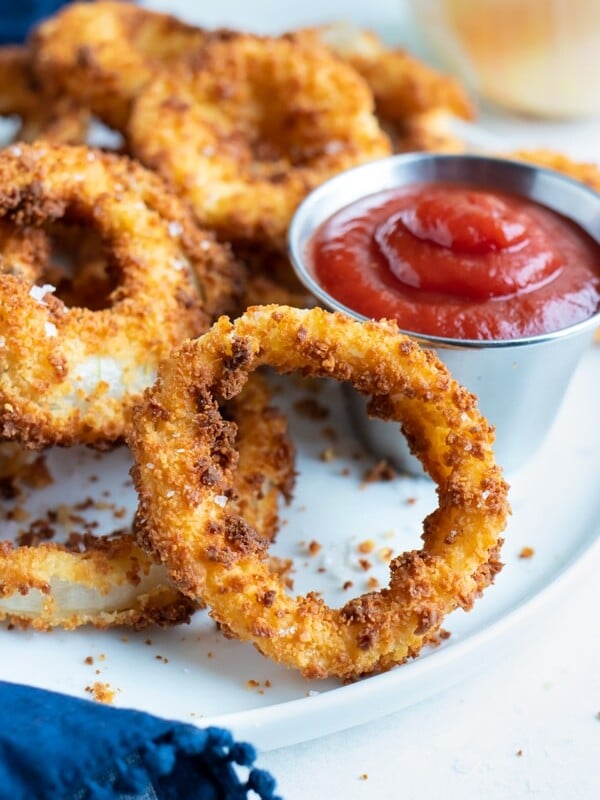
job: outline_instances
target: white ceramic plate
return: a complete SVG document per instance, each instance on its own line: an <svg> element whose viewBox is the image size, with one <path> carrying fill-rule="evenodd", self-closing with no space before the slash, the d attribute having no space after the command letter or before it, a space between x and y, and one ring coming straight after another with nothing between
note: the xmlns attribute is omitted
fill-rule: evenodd
<svg viewBox="0 0 600 800"><path fill-rule="evenodd" d="M89 698L86 688L96 682L110 684L116 706L130 707L200 725L219 724L264 749L285 746L384 716L440 691L534 636L538 625L551 625L552 605L596 558L599 512L600 428L597 424L597 401L600 379L600 348L591 349L577 373L560 416L544 448L527 468L511 478L513 515L507 530L503 558L507 566L469 615L458 611L445 622L452 635L443 645L388 673L345 686L332 682L308 682L262 658L252 647L222 638L205 614L198 614L191 626L142 632L81 630L46 634L0 629L0 679L22 682ZM321 399L331 408L329 420L317 424L301 417L291 418L298 449L299 478L295 501L283 514L286 521L275 548L276 554L296 559L295 590L322 589L330 602L341 604L354 592L363 593L368 577L375 574L384 582L386 569L376 553L366 556L375 566L366 573L358 564L358 543L373 538L378 549L392 546L397 551L417 546L421 520L435 505L433 486L424 480L401 478L392 483L361 486L363 473L374 462L367 456L352 458L360 450L348 429L337 387L327 387ZM122 450L100 455L78 449L52 452L48 458L55 485L31 494L26 503L32 515L22 528L62 503L77 504L88 496L101 501L107 491L113 508L96 514L102 532L125 525L136 502L127 480L128 454ZM248 4L225 0L212 10L192 11L189 3L159 1L145 4L166 9L207 25L228 24L269 31L339 18L352 19L390 34L402 29L397 0L382 0L354 10L346 2L306 3L293 9L264 1ZM323 439L322 427L333 424L341 433L334 445ZM306 545L314 539L323 545L316 557L306 555ZM336 457L331 461L321 461L320 453L332 446ZM531 560L518 558L524 545L535 549ZM294 391L286 390L284 401L293 405ZM114 517L113 509L126 508L126 517ZM350 591L339 588L349 579L355 584ZM91 511L75 512L89 520L95 519ZM5 536L11 534L11 525L3 524Z"/></svg>
<svg viewBox="0 0 600 800"><path fill-rule="evenodd" d="M201 725L215 724L231 728L238 738L250 740L263 749L284 746L371 720L436 693L535 635L536 625L551 624L551 603L585 563L597 537L600 500L597 489L600 470L600 428L596 420L600 370L600 348L591 348L575 377L560 416L542 452L519 474L511 476L513 512L503 553L506 567L471 613L455 612L444 625L453 635L439 647L423 653L416 661L345 687L334 681L309 682L263 658L249 645L223 639L205 613L199 613L190 626L140 632L79 630L46 634L0 629L0 677L89 698L86 687L101 681L115 691L114 703ZM362 452L348 427L339 386L324 384L316 399L329 408L329 418L316 422L293 411L294 402L308 395L289 378L277 401L290 410L300 473L294 503L281 514L285 520L274 552L295 558L295 590L321 589L334 605L365 591L368 577L375 575L385 583L387 569L377 551L392 546L396 552L417 546L421 519L435 507L434 486L424 479L404 478L362 486L362 476L374 460ZM129 457L125 449L103 454L77 449L49 453L48 462L56 483L46 489L30 492L25 504L32 516L21 528L61 504L78 504L88 496L114 505L95 514L103 531L126 525L136 502L128 480ZM365 557L357 548L366 538L376 541L376 550ZM314 539L323 546L315 556L308 555L307 545ZM328 426L336 428L338 440L331 442L322 432ZM518 558L524 545L535 549L531 559ZM366 557L374 564L365 572L357 560ZM334 453L331 461L320 458L327 447ZM76 511L82 518L93 519L92 511ZM113 515L121 507L128 509L125 517ZM340 588L347 579L353 582L352 590Z"/></svg>

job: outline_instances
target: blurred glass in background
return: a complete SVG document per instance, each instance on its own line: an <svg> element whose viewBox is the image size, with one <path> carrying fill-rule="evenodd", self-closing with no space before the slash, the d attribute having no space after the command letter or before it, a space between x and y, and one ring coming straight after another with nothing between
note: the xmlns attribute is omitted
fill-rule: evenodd
<svg viewBox="0 0 600 800"><path fill-rule="evenodd" d="M539 116L563 118L597 115L600 111L600 0L409 0L416 25L442 67L454 73L483 98L510 110Z"/></svg>

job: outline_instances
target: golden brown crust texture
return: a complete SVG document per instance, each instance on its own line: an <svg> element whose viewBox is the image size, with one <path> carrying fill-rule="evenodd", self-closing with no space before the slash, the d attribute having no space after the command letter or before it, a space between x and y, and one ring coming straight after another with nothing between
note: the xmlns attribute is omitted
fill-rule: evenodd
<svg viewBox="0 0 600 800"><path fill-rule="evenodd" d="M76 307L68 308L52 295L52 287L37 287L22 277L6 273L0 275L2 302L0 309L0 434L5 438L17 438L29 446L80 443L99 444L123 437L133 403L154 379L158 362L178 343L201 332L230 299L235 278L234 262L228 250L198 229L189 213L164 187L159 178L128 159L85 148L38 143L13 145L0 153L0 219L14 226L38 226L62 220L90 226L105 244L119 282L110 299L110 307L99 311Z"/></svg>
<svg viewBox="0 0 600 800"><path fill-rule="evenodd" d="M507 488L492 453L493 430L478 411L475 398L455 382L432 351L422 350L391 323L359 322L318 309L304 310L272 306L251 308L233 323L224 317L199 339L181 346L161 367L157 383L145 393L143 403L136 409L131 443L136 461L135 481L140 500L138 523L144 537L166 565L173 580L187 596L205 599L214 618L231 634L254 643L262 653L286 665L299 668L306 677L352 677L389 668L413 656L437 632L444 616L457 607L468 608L499 570L498 552L508 512ZM340 609L331 609L315 595L291 598L278 575L269 572L264 539L227 504L237 459L229 429L218 411L218 399L235 397L251 372L265 363L284 372L299 370L304 375L350 381L357 390L372 396L370 412L401 424L412 448L438 486L439 507L425 519L422 550L404 553L392 561L389 587L354 599ZM159 419L151 410L158 404L164 410Z"/></svg>
<svg viewBox="0 0 600 800"><path fill-rule="evenodd" d="M293 211L310 190L343 169L390 153L390 144L374 118L372 96L362 78L319 45L291 35L273 38L222 32L211 36L195 57L156 77L136 99L129 126L129 138L132 151L142 162L159 172L192 206L201 223L216 230L221 237L234 241L257 242L285 250L285 236Z"/></svg>

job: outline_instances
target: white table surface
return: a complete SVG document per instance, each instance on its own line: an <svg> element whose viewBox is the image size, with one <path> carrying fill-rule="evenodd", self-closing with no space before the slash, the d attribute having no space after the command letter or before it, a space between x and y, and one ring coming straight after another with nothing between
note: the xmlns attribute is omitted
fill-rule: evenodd
<svg viewBox="0 0 600 800"><path fill-rule="evenodd" d="M598 616L600 605L600 555L597 548L593 563L587 565L579 584L565 591L558 606L550 607L541 624L518 651L502 654L491 669L424 702L374 722L333 735L259 755L259 764L276 775L280 792L286 800L304 800L312 798L399 798L418 800L422 798L512 800L531 797L584 800L600 797L600 640ZM384 31L387 40L419 47L401 0L370 0L361 4L352 0L309 0L292 4L262 0L219 0L213 4L156 0L145 5L168 10L203 25L223 25L265 32L338 19L349 20ZM539 122L484 110L479 122L509 146L552 146L576 157L600 162L600 121L569 123ZM560 469L560 464L547 464L546 470Z"/></svg>

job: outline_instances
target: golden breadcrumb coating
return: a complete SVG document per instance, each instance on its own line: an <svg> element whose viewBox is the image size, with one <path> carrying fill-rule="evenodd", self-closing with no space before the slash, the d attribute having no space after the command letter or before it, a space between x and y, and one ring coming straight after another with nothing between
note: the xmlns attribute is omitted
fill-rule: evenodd
<svg viewBox="0 0 600 800"><path fill-rule="evenodd" d="M89 113L69 98L56 93L56 89L44 91L33 76L31 66L31 53L28 47L16 46L0 47L0 116L16 116L20 118L20 124L15 139L28 142L42 138L53 143L74 144L82 143L86 140L90 119Z"/></svg>
<svg viewBox="0 0 600 800"><path fill-rule="evenodd" d="M57 89L115 129L123 131L127 123L132 101L155 72L167 68L182 57L183 53L192 52L202 45L205 35L202 30L184 23L174 17L137 7L133 4L120 2L70 3L62 10L39 25L30 38L36 76L46 86Z"/></svg>
<svg viewBox="0 0 600 800"><path fill-rule="evenodd" d="M190 615L201 603L183 596L169 580L165 569L156 558L141 550L131 533L103 537L86 537L85 548L80 552L55 543L16 547L8 542L0 542L0 620L44 631L57 626L70 629L86 624L102 627L124 625L137 628L152 624L173 624L189 620ZM254 375L240 395L228 404L227 413L237 427L236 443L239 453L239 463L231 503L268 541L275 536L279 524L278 503L281 496L288 501L294 480L294 450L287 433L287 422L284 416L272 407L268 384L258 375ZM21 467L20 456L13 443L3 443L11 452L0 450L18 471ZM5 477L8 464L0 462L0 471Z"/></svg>
<svg viewBox="0 0 600 800"><path fill-rule="evenodd" d="M134 105L128 133L132 152L148 166L159 172L181 196L189 201L201 223L217 231L220 237L234 241L260 242L283 251L290 218L301 200L324 180L349 167L391 153L389 140L381 131L374 116L372 96L362 78L319 45L291 35L275 38L221 32L212 36L195 58L157 76L142 92Z"/></svg>
<svg viewBox="0 0 600 800"><path fill-rule="evenodd" d="M201 598L210 606L212 616L230 635L252 642L262 653L315 679L333 675L346 679L389 668L413 656L436 635L445 615L458 607L468 609L500 568L498 555L507 515L507 487L492 455L493 429L478 411L475 397L456 383L434 353L419 346L390 323L360 322L316 308L309 310L273 306L252 308L234 322L222 318L198 340L181 345L161 366L156 384L146 392L135 414L131 444L137 464L133 474L140 501L137 518L141 544L158 553L175 584L190 598ZM370 413L401 424L411 447L438 486L439 507L424 520L423 548L400 555L391 561L389 586L354 599L339 609L330 609L318 595L290 598L280 577L269 570L264 539L226 502L237 464L230 426L219 413L218 399L236 396L251 372L265 363L282 372L301 371L303 375L348 381L364 394L371 395Z"/></svg>
<svg viewBox="0 0 600 800"><path fill-rule="evenodd" d="M110 249L111 265L121 280L110 298L111 307L98 311L65 305L52 295L53 286L38 286L13 274L0 274L0 436L19 440L31 447L73 443L100 444L121 439L127 427L132 404L155 378L158 362L179 342L204 330L221 305L216 294L203 304L198 289L204 287L203 274L215 265L217 273L232 260L228 252L196 228L177 200L168 194L157 177L128 160L82 147L56 146L42 143L14 145L0 153L0 218L18 226L37 226L61 219L91 226Z"/></svg>

